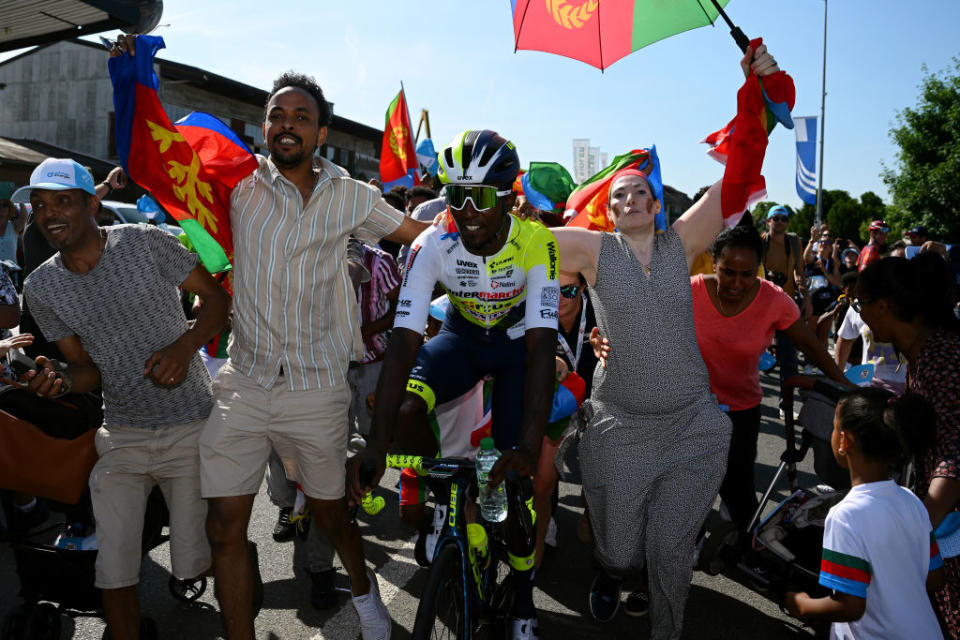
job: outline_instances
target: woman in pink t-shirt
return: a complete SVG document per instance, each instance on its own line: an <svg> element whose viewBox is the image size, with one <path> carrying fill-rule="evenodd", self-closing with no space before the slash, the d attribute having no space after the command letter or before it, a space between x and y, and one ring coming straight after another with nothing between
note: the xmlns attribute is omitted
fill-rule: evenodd
<svg viewBox="0 0 960 640"><path fill-rule="evenodd" d="M721 233L716 240L713 251L715 263L713 275L696 275L691 278L695 327L699 348L708 370L711 389L720 404L729 406L728 414L733 424L727 471L719 492L733 520L745 529L758 505L753 476L761 414L760 407L763 395L759 381L759 359L771 342L775 331L783 331L814 365L845 386L849 384L824 347L802 322L797 305L781 288L756 276L762 255L762 239L750 221Z"/></svg>

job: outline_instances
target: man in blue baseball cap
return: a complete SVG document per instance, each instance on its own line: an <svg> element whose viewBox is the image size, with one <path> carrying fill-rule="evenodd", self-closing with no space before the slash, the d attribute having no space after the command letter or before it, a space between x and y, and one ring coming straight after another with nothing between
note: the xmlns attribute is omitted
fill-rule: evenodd
<svg viewBox="0 0 960 640"><path fill-rule="evenodd" d="M38 266L24 281L24 297L42 334L60 349L62 361L42 355L35 358L36 368L23 376L30 391L44 398L103 389L104 421L96 436L99 458L89 480L99 550L95 568L95 585L100 588L110 636L116 639L157 637L155 624L140 618L137 590L140 572L142 520L148 494L159 484L169 507L172 574L187 584L211 569L211 551L203 528L207 507L200 494L198 438L213 405L210 377L197 350L226 325L230 297L190 252L173 236L151 225L121 225L101 228L94 219L100 203L91 174L71 159L47 159L34 170L29 185L13 193L14 202L30 202L36 226L56 253ZM179 287L200 297L204 304L193 325L188 323L179 299Z"/></svg>
<svg viewBox="0 0 960 640"><path fill-rule="evenodd" d="M768 231L763 234L763 265L766 278L783 289L790 296L796 300L805 319L810 317L813 312L812 305L806 295L806 284L804 276L803 250L799 237L795 234L786 232L792 211L782 204L770 208L766 219ZM781 382L797 373L798 363L796 348L785 333L776 331L777 353Z"/></svg>

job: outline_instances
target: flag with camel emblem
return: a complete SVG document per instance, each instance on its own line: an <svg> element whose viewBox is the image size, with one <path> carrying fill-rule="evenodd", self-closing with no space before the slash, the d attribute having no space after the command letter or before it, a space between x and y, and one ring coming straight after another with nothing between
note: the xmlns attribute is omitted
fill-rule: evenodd
<svg viewBox="0 0 960 640"><path fill-rule="evenodd" d="M194 112L172 125L157 95L158 82L153 66L155 54L165 46L163 38L155 36L137 36L136 56L131 57L128 52L110 59L108 65L114 92L116 148L122 168L131 179L149 192L176 221L187 235L205 267L214 274L229 269L234 254L230 224L230 197L233 187L257 168L257 159L238 135L217 118L209 114Z"/></svg>
<svg viewBox="0 0 960 640"><path fill-rule="evenodd" d="M418 172L419 164L414 145L408 110L404 93L402 89L387 108L380 160L380 178L385 193L395 186L411 187L420 183Z"/></svg>
<svg viewBox="0 0 960 640"><path fill-rule="evenodd" d="M515 49L544 51L572 58L603 69L630 53L660 40L691 29L711 24L718 18L718 12L711 1L699 0L511 0L515 41ZM725 7L730 0L719 0L718 4Z"/></svg>

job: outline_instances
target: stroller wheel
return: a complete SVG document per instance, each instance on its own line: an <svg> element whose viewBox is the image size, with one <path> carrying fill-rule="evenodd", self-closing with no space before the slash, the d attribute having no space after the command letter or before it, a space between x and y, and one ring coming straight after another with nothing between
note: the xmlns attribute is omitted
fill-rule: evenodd
<svg viewBox="0 0 960 640"><path fill-rule="evenodd" d="M27 615L27 611L21 608L10 613L5 617L2 629L0 632L0 639L5 640L22 640L24 637L24 632L26 627Z"/></svg>
<svg viewBox="0 0 960 640"><path fill-rule="evenodd" d="M740 537L740 530L734 522L724 522L712 531L703 543L696 568L707 574L713 576L720 574L735 557Z"/></svg>
<svg viewBox="0 0 960 640"><path fill-rule="evenodd" d="M51 603L42 603L33 607L26 619L22 640L58 640L61 632L61 621L59 612Z"/></svg>
<svg viewBox="0 0 960 640"><path fill-rule="evenodd" d="M171 576L168 582L168 588L172 597L178 601L188 603L196 601L205 593L207 586L207 577L202 577L193 579L181 580Z"/></svg>

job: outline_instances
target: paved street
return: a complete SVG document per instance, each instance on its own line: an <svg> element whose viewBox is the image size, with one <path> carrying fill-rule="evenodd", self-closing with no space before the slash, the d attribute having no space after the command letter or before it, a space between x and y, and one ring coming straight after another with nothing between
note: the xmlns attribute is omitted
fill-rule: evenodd
<svg viewBox="0 0 960 640"><path fill-rule="evenodd" d="M593 575L592 549L577 540L574 527L582 510L578 484L562 483L559 513L559 548L550 550L537 577L535 599L541 615L542 639L648 638L648 620L627 617L621 612L612 624L596 625L586 611L586 593ZM293 570L294 544L275 544L270 536L277 513L262 490L255 503L249 537L259 543L260 566L265 586L265 602L256 624L258 638L352 639L357 637L357 618L348 600L346 579L341 571L337 581L343 592L340 608L320 613L310 607L308 581L301 570ZM775 605L738 582L735 575L711 577L695 572L686 611L685 639L813 638L813 632L780 613ZM361 517L368 563L376 567L384 600L395 622L394 638L408 638L426 575L413 560L414 536L400 525L394 508L387 508L375 517ZM153 551L144 561L140 594L144 612L158 620L161 638L213 639L222 637L212 587L196 605L178 605L167 592L169 558L167 543ZM766 394L757 468L757 486L764 487L772 476L782 449L783 429L774 404L773 377L761 375ZM17 596L18 583L10 549L0 544L0 614L4 614L20 602ZM63 638L99 639L105 626L99 617L63 617ZM388 471L380 488L390 506L396 505L396 472ZM813 485L812 466L808 458L801 467L800 486Z"/></svg>

